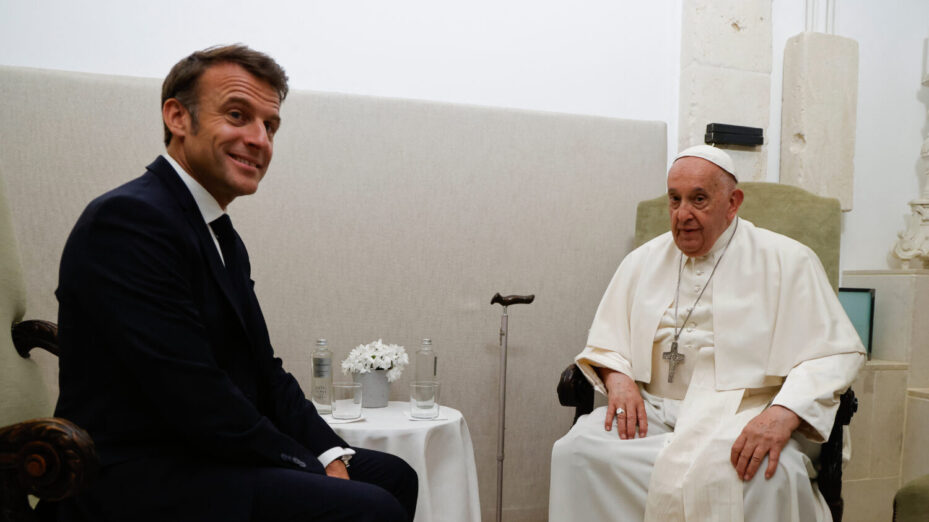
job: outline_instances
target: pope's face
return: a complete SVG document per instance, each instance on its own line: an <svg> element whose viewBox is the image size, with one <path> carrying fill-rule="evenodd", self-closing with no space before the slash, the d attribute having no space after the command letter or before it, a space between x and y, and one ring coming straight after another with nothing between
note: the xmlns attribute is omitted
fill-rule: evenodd
<svg viewBox="0 0 929 522"><path fill-rule="evenodd" d="M675 161L670 169L667 182L672 236L679 249L688 256L695 257L706 255L734 218L743 198L742 191L736 188L735 182L727 173L711 162L697 157L684 157Z"/></svg>
<svg viewBox="0 0 929 522"><path fill-rule="evenodd" d="M280 124L280 101L278 93L267 83L256 78L239 65L227 63L212 66L203 73L198 83L198 96L196 124L188 113L182 118L183 129L173 134L179 140L176 159L217 201L223 209L236 197L254 193L266 172L272 157L274 135Z"/></svg>

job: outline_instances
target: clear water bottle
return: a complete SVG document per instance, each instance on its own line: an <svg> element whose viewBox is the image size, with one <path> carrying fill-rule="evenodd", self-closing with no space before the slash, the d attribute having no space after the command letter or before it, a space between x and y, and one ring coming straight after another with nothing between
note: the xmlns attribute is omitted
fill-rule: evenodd
<svg viewBox="0 0 929 522"><path fill-rule="evenodd" d="M326 339L318 339L316 343L316 347L312 355L312 401L317 410L321 414L327 414L331 413L332 368L332 353L328 348Z"/></svg>
<svg viewBox="0 0 929 522"><path fill-rule="evenodd" d="M424 381L437 381L437 357L433 349L432 342L430 338L424 338L420 348L416 353L415 358L415 381L421 382Z"/></svg>

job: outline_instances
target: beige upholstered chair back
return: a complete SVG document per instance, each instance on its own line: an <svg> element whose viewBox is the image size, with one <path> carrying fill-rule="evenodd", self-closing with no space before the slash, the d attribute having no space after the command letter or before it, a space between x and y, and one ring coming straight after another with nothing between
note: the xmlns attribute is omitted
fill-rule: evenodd
<svg viewBox="0 0 929 522"><path fill-rule="evenodd" d="M838 199L820 197L797 187L775 183L755 182L747 182L738 184L746 196L738 214L756 225L790 237L808 246L819 256L834 290L838 288L841 216L840 205ZM638 246L670 229L666 195L657 198L640 202L637 209L635 242Z"/></svg>
<svg viewBox="0 0 929 522"><path fill-rule="evenodd" d="M24 359L16 353L11 336L11 326L22 319L26 308L26 293L19 253L15 238L10 209L7 200L2 170L0 173L0 399L0 426L5 426L26 419L51 415L51 406L40 369L33 359Z"/></svg>

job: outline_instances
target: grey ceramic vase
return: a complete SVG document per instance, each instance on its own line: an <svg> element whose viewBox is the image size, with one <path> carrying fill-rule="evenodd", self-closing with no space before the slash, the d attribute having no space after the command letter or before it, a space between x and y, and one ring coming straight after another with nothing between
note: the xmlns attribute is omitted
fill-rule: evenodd
<svg viewBox="0 0 929 522"><path fill-rule="evenodd" d="M362 384L362 408L379 408L388 406L389 396L389 384L387 378L387 370L380 369L365 373L354 373L353 378L354 382Z"/></svg>

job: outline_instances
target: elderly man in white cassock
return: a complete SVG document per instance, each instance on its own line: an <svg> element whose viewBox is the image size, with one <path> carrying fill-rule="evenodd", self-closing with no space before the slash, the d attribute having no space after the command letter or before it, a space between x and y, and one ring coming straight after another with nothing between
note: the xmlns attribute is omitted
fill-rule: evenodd
<svg viewBox="0 0 929 522"><path fill-rule="evenodd" d="M696 521L829 521L832 515L812 479L811 453L830 435L841 393L851 384L864 360L862 344L836 297L816 253L792 239L758 227L736 215L743 199L730 156L718 149L703 145L684 150L673 163L667 178L671 230L636 249L624 259L606 291L593 322L586 347L575 361L597 390L608 397L608 404L583 417L553 448L549 520Z"/></svg>

